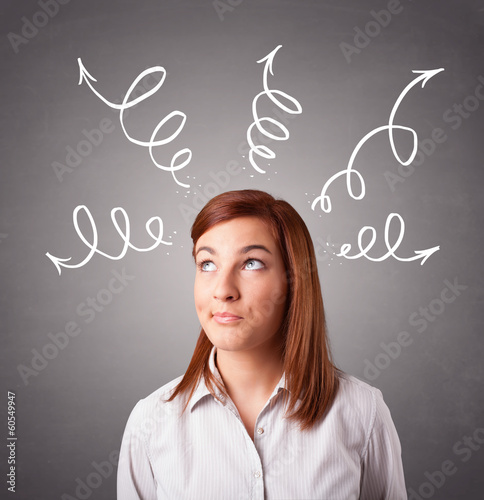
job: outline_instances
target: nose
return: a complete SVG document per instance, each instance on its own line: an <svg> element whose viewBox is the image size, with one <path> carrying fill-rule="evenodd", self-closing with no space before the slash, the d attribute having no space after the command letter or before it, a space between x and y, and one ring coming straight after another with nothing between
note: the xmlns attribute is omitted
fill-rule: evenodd
<svg viewBox="0 0 484 500"><path fill-rule="evenodd" d="M215 300L231 302L237 300L240 296L239 290L235 279L231 272L227 272L219 271L216 283L213 292Z"/></svg>

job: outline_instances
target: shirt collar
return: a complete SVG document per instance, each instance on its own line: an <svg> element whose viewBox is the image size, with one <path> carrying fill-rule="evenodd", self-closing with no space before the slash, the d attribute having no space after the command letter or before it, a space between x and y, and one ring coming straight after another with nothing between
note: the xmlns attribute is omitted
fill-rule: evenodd
<svg viewBox="0 0 484 500"><path fill-rule="evenodd" d="M203 375L202 376L199 383L192 396L188 405L188 408L191 412L195 406L203 399L208 396L212 396L205 382ZM214 346L211 351L209 358L209 368L211 372L214 376L220 383L223 387L223 381L221 376L216 366L215 359L217 348ZM269 399L270 400L277 395L283 390L287 390L285 387L285 374L284 372Z"/></svg>
<svg viewBox="0 0 484 500"><path fill-rule="evenodd" d="M205 382L204 376L202 375L198 385L193 394L188 405L188 408L191 412L195 406L199 401L208 396L212 396ZM220 374L216 366L215 361L216 347L214 346L210 352L209 361L209 369L216 379L223 385L223 382Z"/></svg>

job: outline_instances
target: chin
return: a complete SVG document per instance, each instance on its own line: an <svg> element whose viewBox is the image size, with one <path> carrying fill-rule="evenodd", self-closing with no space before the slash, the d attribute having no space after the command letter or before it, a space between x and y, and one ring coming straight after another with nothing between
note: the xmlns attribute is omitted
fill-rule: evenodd
<svg viewBox="0 0 484 500"><path fill-rule="evenodd" d="M209 332L205 329L204 330L207 336L213 345L219 349L229 351L234 351L247 349L249 343L247 338L242 337L238 335L237 331L232 331L228 328L224 328L224 331L220 332L213 332L213 330Z"/></svg>

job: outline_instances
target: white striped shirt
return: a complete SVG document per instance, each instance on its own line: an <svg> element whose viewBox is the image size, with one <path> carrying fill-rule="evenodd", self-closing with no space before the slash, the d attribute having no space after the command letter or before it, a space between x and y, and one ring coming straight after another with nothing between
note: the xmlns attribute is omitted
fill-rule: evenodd
<svg viewBox="0 0 484 500"><path fill-rule="evenodd" d="M285 391L284 374L265 406L257 417L253 442L247 432L235 406L229 398L221 402L210 394L202 378L185 412L180 414L186 400L182 396L169 403L164 402L181 379L177 378L139 402L133 410L127 424L121 448L118 470L118 500L184 500L301 499L310 500L406 500L400 443L388 409L380 391L349 375L342 375L337 396L326 416L307 431L300 431L296 424L285 419L281 391ZM214 361L215 347L210 355L210 368L216 377L221 378Z"/></svg>

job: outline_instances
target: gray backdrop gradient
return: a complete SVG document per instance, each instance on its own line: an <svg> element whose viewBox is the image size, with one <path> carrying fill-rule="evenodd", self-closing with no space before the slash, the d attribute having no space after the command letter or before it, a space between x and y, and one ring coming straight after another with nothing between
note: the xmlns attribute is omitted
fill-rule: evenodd
<svg viewBox="0 0 484 500"><path fill-rule="evenodd" d="M16 392L16 498L28 499L115 499L115 462L126 420L136 402L186 370L200 328L193 305L193 266L189 230L195 214L208 198L223 190L260 188L289 201L305 219L315 243L332 347L339 367L381 389L400 435L409 498L482 499L484 490L483 245L484 1L480 0L302 0L209 0L3 1L1 9L2 109L0 206L2 423L1 496L7 499L7 390ZM163 66L168 73L162 88L128 112L125 121L130 136L147 141L160 120L176 109L187 115L185 126L173 143L153 149L154 158L166 165L178 150L187 147L194 153L191 162L175 175L190 188L178 186L170 173L156 168L147 149L128 141L119 122L119 113L102 102L84 82L79 86L78 57L96 80L91 85L108 100L120 103L134 79L148 67ZM442 68L446 70L408 91L396 114L395 123L415 129L420 145L414 164L404 167L393 156L387 132L373 136L362 148L353 166L365 179L366 196L358 201L349 197L343 177L330 186L333 210L327 214L310 206L330 177L345 168L356 145L370 131L385 124L400 93L417 75L411 71ZM58 271L46 253L80 263L89 251L76 234L71 216L77 205L87 205L97 225L100 250L115 256L123 246L110 218L111 209L123 206L130 219L133 244L145 248L152 243L143 226L151 216L162 217L165 240L173 243L144 253L131 250L118 262L97 254L82 267ZM256 63L279 45L268 84L299 100L303 113L289 116L261 99L260 113L285 123L291 136L285 141L256 140L274 150L275 159L257 159L267 173L261 175L248 163L246 133L253 120L251 102L262 89L263 64ZM405 234L396 254L407 259L417 250L441 246L422 266L419 261L348 259L336 256L343 243L357 244L358 232L365 226L375 226L377 241L368 254L376 258L384 254L384 224L390 213L399 213L405 222ZM395 131L395 145L402 158L408 158L411 149L410 132ZM152 89L157 81L152 75L140 83L139 95ZM176 130L174 121L157 135L161 140ZM87 238L91 233L84 213L78 220ZM397 235L396 225L389 233L393 242Z"/></svg>

